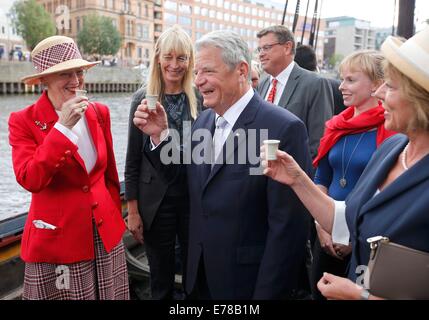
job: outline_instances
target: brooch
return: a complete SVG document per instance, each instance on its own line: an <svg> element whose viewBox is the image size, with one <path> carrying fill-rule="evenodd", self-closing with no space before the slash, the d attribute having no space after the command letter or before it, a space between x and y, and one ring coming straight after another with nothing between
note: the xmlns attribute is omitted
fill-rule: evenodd
<svg viewBox="0 0 429 320"><path fill-rule="evenodd" d="M40 129L41 130L43 131L47 129L47 125L46 123L42 123L39 121L35 121L36 127L37 125Z"/></svg>

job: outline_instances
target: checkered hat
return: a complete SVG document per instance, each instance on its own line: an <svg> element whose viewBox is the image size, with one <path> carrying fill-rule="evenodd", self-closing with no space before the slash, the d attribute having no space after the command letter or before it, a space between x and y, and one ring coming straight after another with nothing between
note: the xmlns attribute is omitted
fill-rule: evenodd
<svg viewBox="0 0 429 320"><path fill-rule="evenodd" d="M83 59L82 58L78 48L73 39L65 36L52 36L41 41L34 49L31 54L33 64L38 73L24 77L20 80L29 85L32 85L40 83L40 78L47 75L67 70L70 70L80 68L88 69L100 63L100 61L94 62L89 62Z"/></svg>

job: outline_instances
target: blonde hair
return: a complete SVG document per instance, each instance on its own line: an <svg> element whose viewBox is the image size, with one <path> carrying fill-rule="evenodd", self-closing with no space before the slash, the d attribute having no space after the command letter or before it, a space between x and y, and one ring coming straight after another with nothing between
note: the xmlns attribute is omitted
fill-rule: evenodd
<svg viewBox="0 0 429 320"><path fill-rule="evenodd" d="M415 117L410 120L408 127L408 131L417 130L422 130L429 131L429 92L422 87L414 81L405 75L392 64L387 61L384 64L384 71L386 75L386 78L393 79L397 80L400 84L399 90L405 100L409 102L414 111Z"/></svg>
<svg viewBox="0 0 429 320"><path fill-rule="evenodd" d="M372 82L381 84L383 82L384 78L383 62L385 59L383 55L377 51L371 50L362 50L351 54L345 57L342 61L339 67L339 71L342 72L346 68L352 71L360 71L369 77Z"/></svg>
<svg viewBox="0 0 429 320"><path fill-rule="evenodd" d="M164 96L165 85L159 65L159 60L161 53L168 53L173 51L178 55L183 54L188 57L188 67L185 73L182 83L182 87L188 99L192 118L195 119L197 116L197 100L194 89L193 84L194 52L191 39L187 33L178 25L174 25L163 32L155 43L154 54L152 57L149 70L149 80L147 84L147 94L156 94L159 96L159 100L162 101Z"/></svg>

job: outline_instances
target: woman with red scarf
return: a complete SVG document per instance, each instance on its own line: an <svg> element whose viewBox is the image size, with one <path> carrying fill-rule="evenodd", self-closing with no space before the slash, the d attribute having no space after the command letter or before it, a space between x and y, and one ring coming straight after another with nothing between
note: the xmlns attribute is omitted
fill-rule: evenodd
<svg viewBox="0 0 429 320"><path fill-rule="evenodd" d="M373 94L383 82L383 56L375 51L360 51L347 56L340 65L340 71L342 82L339 88L343 95L344 103L348 108L327 122L324 136L322 137L317 156L312 164L317 168L314 181L322 191L334 199L343 202L354 187L376 148L388 137L394 133L384 130L384 110L381 104ZM351 247L333 243L331 235L321 228L316 220L317 238L313 247L313 262L311 275L313 296L316 300L324 298L317 289L317 283L325 271L340 276L345 276L351 250Z"/></svg>

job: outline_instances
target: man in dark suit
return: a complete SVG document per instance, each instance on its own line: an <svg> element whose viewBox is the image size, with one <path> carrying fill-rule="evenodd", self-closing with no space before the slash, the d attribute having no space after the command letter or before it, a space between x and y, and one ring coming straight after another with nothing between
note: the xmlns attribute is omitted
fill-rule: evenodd
<svg viewBox="0 0 429 320"><path fill-rule="evenodd" d="M190 199L189 242L186 289L192 299L271 299L292 298L301 285L300 277L305 267L305 247L309 218L307 212L290 188L266 178L258 172L260 139L280 139L280 148L290 153L307 173L311 171L311 161L308 145L308 137L303 123L291 113L264 101L250 86L251 59L247 45L237 34L227 31L216 31L203 36L196 44L195 83L203 97L205 106L209 108L200 114L192 127L191 159L190 164L167 165L165 149L170 149L174 142L166 132L168 125L163 107L158 104L156 111L148 111L146 104L139 105L135 114L134 124L151 137L150 145L146 150L153 164L164 171L167 180L182 174L187 177Z"/></svg>
<svg viewBox="0 0 429 320"><path fill-rule="evenodd" d="M258 48L260 61L263 69L269 76L259 82L258 91L263 98L290 111L303 121L307 128L309 139L311 155L313 159L317 154L319 143L324 131L325 122L331 118L333 114L334 104L331 86L327 80L312 72L305 70L294 62L295 48L295 42L293 34L286 27L278 25L266 28L262 30L257 34L259 46Z"/></svg>

